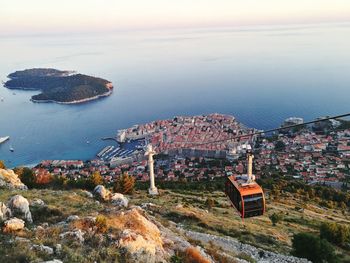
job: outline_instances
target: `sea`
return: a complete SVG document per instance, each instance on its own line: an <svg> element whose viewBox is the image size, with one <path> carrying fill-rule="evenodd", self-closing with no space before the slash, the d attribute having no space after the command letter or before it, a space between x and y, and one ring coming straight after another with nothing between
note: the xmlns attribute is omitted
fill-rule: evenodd
<svg viewBox="0 0 350 263"><path fill-rule="evenodd" d="M295 116L310 120L320 116L340 114L350 112L350 23L332 24L205 28L194 28L123 31L66 34L18 35L0 35L0 80L6 81L8 73L29 68L41 67L68 70L104 78L113 82L115 89L111 96L91 102L75 105L62 105L51 103L32 103L29 98L38 91L9 90L0 85L0 128L0 136L10 136L10 141L0 145L0 160L4 160L7 166L32 165L46 159L92 159L102 148L111 143L100 138L114 136L118 130L154 120L172 118L177 115L197 115L213 113L231 114L247 126L262 129L278 127L286 117ZM14 148L14 152L9 151L10 146Z"/></svg>

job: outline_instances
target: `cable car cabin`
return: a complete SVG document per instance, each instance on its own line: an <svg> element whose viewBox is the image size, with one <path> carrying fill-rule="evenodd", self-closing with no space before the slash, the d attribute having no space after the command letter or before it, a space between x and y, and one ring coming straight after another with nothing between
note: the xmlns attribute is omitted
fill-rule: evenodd
<svg viewBox="0 0 350 263"><path fill-rule="evenodd" d="M245 175L234 175L227 177L225 185L225 192L232 204L237 210L240 214L241 218L245 218L263 215L265 211L265 201L264 194L262 189L255 181L255 177L252 173L252 162L253 156L250 154L248 154L248 173Z"/></svg>
<svg viewBox="0 0 350 263"><path fill-rule="evenodd" d="M225 192L232 204L237 210L240 214L242 218L246 218L251 217L263 215L265 211L265 200L263 191L261 187L255 182L249 184L245 184L246 180L240 180L241 176L233 176L228 177L225 186Z"/></svg>

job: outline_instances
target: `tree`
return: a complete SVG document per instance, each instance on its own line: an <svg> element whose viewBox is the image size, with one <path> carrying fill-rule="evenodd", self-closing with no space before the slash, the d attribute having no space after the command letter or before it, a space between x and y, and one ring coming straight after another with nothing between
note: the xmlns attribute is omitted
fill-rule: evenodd
<svg viewBox="0 0 350 263"><path fill-rule="evenodd" d="M6 167L3 160L0 160L0 169L6 169Z"/></svg>
<svg viewBox="0 0 350 263"><path fill-rule="evenodd" d="M270 218L270 219L274 227L275 225L276 227L276 224L282 220L283 220L283 215L279 213L274 213L268 217Z"/></svg>
<svg viewBox="0 0 350 263"><path fill-rule="evenodd" d="M117 180L116 180L113 188L115 192L118 192L124 194L132 194L135 184L135 178L127 173L124 173L124 174L117 178Z"/></svg>
<svg viewBox="0 0 350 263"><path fill-rule="evenodd" d="M103 178L100 173L100 172L97 171L93 173L90 179L90 181L92 188L97 187L95 186L99 185L103 184Z"/></svg>
<svg viewBox="0 0 350 263"><path fill-rule="evenodd" d="M29 188L34 188L36 185L36 178L34 173L31 169L26 167L21 167L23 168L18 168L14 169L15 172L19 177L22 182L23 183Z"/></svg>
<svg viewBox="0 0 350 263"><path fill-rule="evenodd" d="M293 244L293 248L292 255L299 257L306 258L316 263L320 262L324 262L333 263L338 262L338 259L335 253L333 246L326 240L314 235L307 233L294 234L292 242Z"/></svg>
<svg viewBox="0 0 350 263"><path fill-rule="evenodd" d="M284 151L285 149L285 143L282 141L278 140L275 145L275 150L278 151Z"/></svg>

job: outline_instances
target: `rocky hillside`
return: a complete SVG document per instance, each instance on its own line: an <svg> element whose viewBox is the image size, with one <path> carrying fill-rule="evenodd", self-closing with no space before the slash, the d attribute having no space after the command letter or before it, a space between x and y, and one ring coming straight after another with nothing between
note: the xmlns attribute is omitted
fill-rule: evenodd
<svg viewBox="0 0 350 263"><path fill-rule="evenodd" d="M243 243L237 239L215 231L215 225L209 222L205 225L201 216L213 217L213 213L199 207L198 202L193 202L194 195L185 198L185 195L168 191L161 191L161 196L157 197L148 196L144 191L138 191L132 196L127 197L117 193L113 193L98 185L92 193L80 190L69 191L39 190L18 191L14 190L3 190L0 194L0 219L1 223L0 246L1 262L138 262L309 262L304 259L300 259ZM227 219L233 215L226 214ZM192 201L193 206L189 205Z"/></svg>
<svg viewBox="0 0 350 263"><path fill-rule="evenodd" d="M27 186L24 185L18 177L18 175L13 172L15 171L8 169L0 169L0 190L1 188L10 189L14 189L27 190Z"/></svg>

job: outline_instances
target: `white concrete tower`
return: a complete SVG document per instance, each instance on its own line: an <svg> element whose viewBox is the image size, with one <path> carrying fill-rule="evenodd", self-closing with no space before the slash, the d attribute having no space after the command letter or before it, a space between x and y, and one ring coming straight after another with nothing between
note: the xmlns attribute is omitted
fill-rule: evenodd
<svg viewBox="0 0 350 263"><path fill-rule="evenodd" d="M255 180L255 175L253 175L253 159L254 157L252 153L248 153L248 157L247 159L248 163L247 172L247 183L249 184L254 182Z"/></svg>
<svg viewBox="0 0 350 263"><path fill-rule="evenodd" d="M157 154L156 153L153 149L152 145L150 144L148 144L147 149L145 153L145 156L149 155L148 156L148 163L149 169L150 183L149 194L154 195L158 195L158 191L155 185L154 170L154 164L153 155Z"/></svg>

